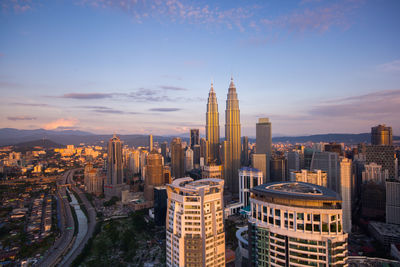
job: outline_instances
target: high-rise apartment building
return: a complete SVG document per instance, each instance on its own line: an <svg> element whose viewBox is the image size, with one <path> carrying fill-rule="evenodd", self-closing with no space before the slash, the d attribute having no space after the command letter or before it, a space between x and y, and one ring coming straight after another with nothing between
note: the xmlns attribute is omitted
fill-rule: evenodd
<svg viewBox="0 0 400 267"><path fill-rule="evenodd" d="M103 177L102 177L97 169L91 169L88 174L87 180L87 184L85 184L86 189L88 193L94 194L98 196L102 194L103 192Z"/></svg>
<svg viewBox="0 0 400 267"><path fill-rule="evenodd" d="M392 127L386 127L386 125L382 124L384 125L379 125L371 128L371 144L374 145L391 145L393 144L392 137Z"/></svg>
<svg viewBox="0 0 400 267"><path fill-rule="evenodd" d="M391 179L393 180L387 180L386 183L386 223L395 224L399 224L400 226L400 182L399 180L395 180Z"/></svg>
<svg viewBox="0 0 400 267"><path fill-rule="evenodd" d="M315 170L311 171L302 169L304 170L298 171L292 171L290 174L290 180L293 181L309 183L314 184L321 186L327 187L327 173L324 171L319 170Z"/></svg>
<svg viewBox="0 0 400 267"><path fill-rule="evenodd" d="M184 151L182 145L181 139L179 138L173 138L172 142L171 143L171 149L170 147L171 153L171 160L172 176L175 178L180 178L184 176Z"/></svg>
<svg viewBox="0 0 400 267"><path fill-rule="evenodd" d="M211 88L209 93L207 105L206 120L206 139L208 142L208 148L207 155L204 155L205 163L207 165L209 161L212 162L218 162L219 155L219 151L218 149L220 141L220 131L219 120L218 105L215 90L214 92L213 84L211 84Z"/></svg>
<svg viewBox="0 0 400 267"><path fill-rule="evenodd" d="M109 141L108 146L108 150L107 179L107 184L109 185L113 185L122 184L124 181L123 173L122 150L122 143L120 139L114 134L114 135Z"/></svg>
<svg viewBox="0 0 400 267"><path fill-rule="evenodd" d="M200 145L200 140L199 129L190 129L190 147L192 150L195 145Z"/></svg>
<svg viewBox="0 0 400 267"><path fill-rule="evenodd" d="M252 266L347 266L347 242L348 234L343 232L342 225L342 213L340 196L331 190L317 185L299 182L275 182L258 186L251 189L251 216L249 220L249 260Z"/></svg>
<svg viewBox="0 0 400 267"><path fill-rule="evenodd" d="M174 180L172 183L167 185L168 202L167 206L166 227L166 264L168 267L177 266L225 266L225 237L223 215L223 194L224 182L223 180L211 178L194 181L192 178L187 177Z"/></svg>
<svg viewBox="0 0 400 267"><path fill-rule="evenodd" d="M206 165L202 167L202 178L213 178L224 179L223 170L223 166L221 165L215 165L211 164L213 165Z"/></svg>
<svg viewBox="0 0 400 267"><path fill-rule="evenodd" d="M250 205L250 200L249 202L250 194L250 189L256 186L263 184L263 173L259 170L254 168L244 167L239 170L239 202L243 204L244 208Z"/></svg>
<svg viewBox="0 0 400 267"><path fill-rule="evenodd" d="M224 170L227 186L228 184L228 189L232 194L237 195L238 193L238 171L240 168L241 142L241 129L240 118L239 101L237 96L235 84L233 83L233 79L231 79L227 96L226 106L225 127L225 139L227 142L227 155L224 155L224 160L226 161L226 165L224 166Z"/></svg>

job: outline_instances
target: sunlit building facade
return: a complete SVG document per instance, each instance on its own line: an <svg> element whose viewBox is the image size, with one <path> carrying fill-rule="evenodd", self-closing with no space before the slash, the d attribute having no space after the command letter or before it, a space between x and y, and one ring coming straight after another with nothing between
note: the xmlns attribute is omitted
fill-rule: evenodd
<svg viewBox="0 0 400 267"><path fill-rule="evenodd" d="M348 234L344 233L342 227L342 212L340 196L330 189L313 184L298 182L275 182L258 186L251 189L251 216L249 220L249 260L252 266L347 266L347 242Z"/></svg>
<svg viewBox="0 0 400 267"><path fill-rule="evenodd" d="M167 206L166 227L166 264L168 267L177 266L225 266L225 237L223 215L223 193L224 181L220 179L208 178L195 181L190 177L177 179L167 186L168 202Z"/></svg>

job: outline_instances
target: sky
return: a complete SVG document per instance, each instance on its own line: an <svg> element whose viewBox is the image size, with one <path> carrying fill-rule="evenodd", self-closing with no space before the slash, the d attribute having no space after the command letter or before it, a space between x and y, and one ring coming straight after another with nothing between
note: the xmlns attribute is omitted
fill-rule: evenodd
<svg viewBox="0 0 400 267"><path fill-rule="evenodd" d="M221 136L224 136L226 98L231 77L236 85L241 115L242 135L254 137L257 119L269 116L274 136L287 136L332 133L356 133L369 132L371 127L381 123L393 127L394 136L400 134L400 1L335 0L259 1L241 0L219 1L163 0L1 0L0 5L0 128L36 129L41 128L54 130L73 129L98 133L173 135L189 134L189 128L198 128L204 136L207 97L212 81L218 98Z"/></svg>

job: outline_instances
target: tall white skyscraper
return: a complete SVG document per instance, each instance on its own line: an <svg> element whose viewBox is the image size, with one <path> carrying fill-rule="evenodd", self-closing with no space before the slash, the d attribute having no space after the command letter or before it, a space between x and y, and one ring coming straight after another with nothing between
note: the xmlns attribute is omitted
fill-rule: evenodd
<svg viewBox="0 0 400 267"><path fill-rule="evenodd" d="M184 178L175 179L172 183L167 185L167 191L168 197L166 223L166 264L168 267L183 266L225 266L225 237L223 215L223 193L224 181L220 179L211 178L194 181L192 178L186 177Z"/></svg>
<svg viewBox="0 0 400 267"><path fill-rule="evenodd" d="M239 170L239 202L243 204L244 208L250 205L250 200L249 202L250 194L250 189L263 183L263 173L259 170L254 168L244 167Z"/></svg>
<svg viewBox="0 0 400 267"><path fill-rule="evenodd" d="M352 182L352 161L347 158L340 158L340 194L342 198L343 220L343 228L344 232L349 233L351 232L352 225L351 210L351 199L352 186L351 188Z"/></svg>
<svg viewBox="0 0 400 267"><path fill-rule="evenodd" d="M193 170L193 153L194 155L192 148L191 150L189 146L185 152L185 171L188 172L192 170Z"/></svg>

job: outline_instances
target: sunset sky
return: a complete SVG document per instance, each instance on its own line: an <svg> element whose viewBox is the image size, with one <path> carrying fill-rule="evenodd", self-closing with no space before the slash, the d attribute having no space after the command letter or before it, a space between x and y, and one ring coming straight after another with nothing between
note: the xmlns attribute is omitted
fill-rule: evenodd
<svg viewBox="0 0 400 267"><path fill-rule="evenodd" d="M159 0L41 0L1 0L0 5L0 128L37 129L75 129L97 133L176 135L188 133L190 128L199 128L204 135L206 104L210 83L213 82L219 104L221 135L224 136L225 102L231 75L236 85L241 113L242 135L255 136L255 124L259 117L270 117L274 136L326 133L352 133L369 132L371 126L381 123L392 126L394 135L400 135L400 1L370 1L354 0L332 1L305 0L291 1L250 1L241 0L219 1Z"/></svg>

